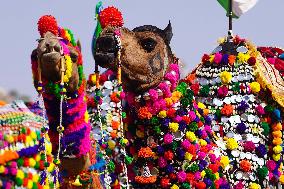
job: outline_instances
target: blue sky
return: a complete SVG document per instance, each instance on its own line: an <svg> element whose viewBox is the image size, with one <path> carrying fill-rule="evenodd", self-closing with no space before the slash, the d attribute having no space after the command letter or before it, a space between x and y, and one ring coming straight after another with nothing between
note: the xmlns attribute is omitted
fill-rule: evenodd
<svg viewBox="0 0 284 189"><path fill-rule="evenodd" d="M37 29L37 21L39 17L45 14L50 14L56 17L60 26L70 28L74 33L76 38L79 38L82 44L85 69L86 76L94 70L94 61L91 54L91 39L96 24L93 18L97 1L93 0L59 0L8 0L1 2L0 11L1 28L0 31L1 40L0 51L1 52L0 87L9 90L15 89L21 93L35 97L36 93L33 87L30 64L30 54L37 44L36 40L39 36ZM224 11L216 0L177 0L173 1L163 0L109 0L103 2L105 7L113 5L119 8L122 12L124 16L125 26L132 29L137 26L149 24L162 28L166 27L168 20L171 20L174 34L171 44L172 48L175 53L185 64L185 71L190 71L198 64L203 53L212 51L215 46L218 38L227 34L227 19ZM257 45L284 46L284 28L283 23L284 13L283 9L284 5L284 0L259 0L259 3L250 11L244 15L238 20L234 20L234 34L238 34L242 37L249 39Z"/></svg>

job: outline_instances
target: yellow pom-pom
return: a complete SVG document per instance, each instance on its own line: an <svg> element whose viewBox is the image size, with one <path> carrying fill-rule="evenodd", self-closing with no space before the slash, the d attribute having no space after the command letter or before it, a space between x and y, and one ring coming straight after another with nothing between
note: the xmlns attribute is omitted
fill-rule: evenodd
<svg viewBox="0 0 284 189"><path fill-rule="evenodd" d="M41 158L40 154L37 154L35 158L35 159L37 162L41 160Z"/></svg>
<svg viewBox="0 0 284 189"><path fill-rule="evenodd" d="M172 106L173 102L174 101L170 98L165 98L165 102L167 107L168 107Z"/></svg>
<svg viewBox="0 0 284 189"><path fill-rule="evenodd" d="M41 87L37 87L37 90L40 91L44 88Z"/></svg>
<svg viewBox="0 0 284 189"><path fill-rule="evenodd" d="M27 188L30 189L32 189L33 185L33 181L32 180L28 180Z"/></svg>
<svg viewBox="0 0 284 189"><path fill-rule="evenodd" d="M178 91L174 91L172 94L172 97L171 98L173 102L174 103L178 102L182 95L182 93Z"/></svg>
<svg viewBox="0 0 284 189"><path fill-rule="evenodd" d="M96 82L96 76L97 75L94 74L90 75L90 80L92 84L95 84Z"/></svg>
<svg viewBox="0 0 284 189"><path fill-rule="evenodd" d="M238 142L233 138L229 138L227 141L226 147L231 150L233 150L237 148L238 148Z"/></svg>
<svg viewBox="0 0 284 189"><path fill-rule="evenodd" d="M188 152L186 152L185 155L185 159L189 161L191 161L193 156L193 155Z"/></svg>
<svg viewBox="0 0 284 189"><path fill-rule="evenodd" d="M32 181L36 183L39 181L39 175L38 174L34 174L32 178Z"/></svg>
<svg viewBox="0 0 284 189"><path fill-rule="evenodd" d="M218 172L215 173L216 179L217 180L219 180L220 177Z"/></svg>
<svg viewBox="0 0 284 189"><path fill-rule="evenodd" d="M167 114L165 110L161 111L160 111L158 115L158 117L163 118L164 118L168 115Z"/></svg>
<svg viewBox="0 0 284 189"><path fill-rule="evenodd" d="M32 139L35 139L33 140L37 139L37 135L36 132L32 131L30 135Z"/></svg>
<svg viewBox="0 0 284 189"><path fill-rule="evenodd" d="M258 93L260 90L260 84L257 82L254 82L250 83L250 88L253 93Z"/></svg>
<svg viewBox="0 0 284 189"><path fill-rule="evenodd" d="M172 132L177 132L179 127L178 123L172 123L174 122L170 123L169 122L169 127Z"/></svg>
<svg viewBox="0 0 284 189"><path fill-rule="evenodd" d="M231 82L232 76L232 74L230 72L224 71L220 73L220 78L223 84L227 84Z"/></svg>
<svg viewBox="0 0 284 189"><path fill-rule="evenodd" d="M4 173L5 169L5 168L2 164L0 167L0 174Z"/></svg>
<svg viewBox="0 0 284 189"><path fill-rule="evenodd" d="M108 146L110 149L114 149L116 145L116 142L113 140L109 140L108 142Z"/></svg>
<svg viewBox="0 0 284 189"><path fill-rule="evenodd" d="M26 141L25 142L27 146L31 146L32 140L33 139L29 136L26 136Z"/></svg>
<svg viewBox="0 0 284 189"><path fill-rule="evenodd" d="M199 142L200 146L206 146L207 144L207 143L204 139L200 139Z"/></svg>
<svg viewBox="0 0 284 189"><path fill-rule="evenodd" d="M278 145L274 147L273 148L274 153L278 154L282 152L282 147L279 145Z"/></svg>
<svg viewBox="0 0 284 189"><path fill-rule="evenodd" d="M249 185L249 189L261 189L260 185L256 183L252 183Z"/></svg>
<svg viewBox="0 0 284 189"><path fill-rule="evenodd" d="M220 162L221 166L224 168L228 166L230 161L228 157L229 156L222 156Z"/></svg>
<svg viewBox="0 0 284 189"><path fill-rule="evenodd" d="M214 60L215 56L214 55L210 55L209 61L210 61L211 64Z"/></svg>
<svg viewBox="0 0 284 189"><path fill-rule="evenodd" d="M196 135L192 132L191 131L187 131L186 134L186 138L191 142L193 142L197 140L197 139Z"/></svg>
<svg viewBox="0 0 284 189"><path fill-rule="evenodd" d="M206 107L203 103L199 102L198 103L198 108L205 109Z"/></svg>
<svg viewBox="0 0 284 189"><path fill-rule="evenodd" d="M283 184L284 184L284 175L282 174L279 178L280 183Z"/></svg>
<svg viewBox="0 0 284 189"><path fill-rule="evenodd" d="M29 164L32 168L33 167L36 165L36 162L34 158L29 158Z"/></svg>
<svg viewBox="0 0 284 189"><path fill-rule="evenodd" d="M17 172L16 177L20 179L24 179L25 175L23 171L18 169Z"/></svg>
<svg viewBox="0 0 284 189"><path fill-rule="evenodd" d="M206 174L207 173L203 170L201 173L201 177L204 178Z"/></svg>
<svg viewBox="0 0 284 189"><path fill-rule="evenodd" d="M274 160L275 161L279 161L281 157L281 154L273 154L272 156Z"/></svg>
<svg viewBox="0 0 284 189"><path fill-rule="evenodd" d="M6 139L8 143L13 143L14 141L14 137L10 135L8 135Z"/></svg>
<svg viewBox="0 0 284 189"><path fill-rule="evenodd" d="M248 61L248 60L250 57L250 55L242 53L238 53L238 58L239 62L243 63Z"/></svg>
<svg viewBox="0 0 284 189"><path fill-rule="evenodd" d="M72 185L77 186L82 186L81 182L80 181L78 176L76 179L72 184Z"/></svg>
<svg viewBox="0 0 284 189"><path fill-rule="evenodd" d="M89 115L87 111L86 111L84 115L84 119L87 124L89 121Z"/></svg>
<svg viewBox="0 0 284 189"><path fill-rule="evenodd" d="M171 186L171 189L179 189L179 187L175 184Z"/></svg>
<svg viewBox="0 0 284 189"><path fill-rule="evenodd" d="M47 155L51 155L52 149L52 144L51 143L46 141L45 144L46 153Z"/></svg>
<svg viewBox="0 0 284 189"><path fill-rule="evenodd" d="M50 163L49 167L47 169L48 172L52 172L55 168L55 164L54 163Z"/></svg>

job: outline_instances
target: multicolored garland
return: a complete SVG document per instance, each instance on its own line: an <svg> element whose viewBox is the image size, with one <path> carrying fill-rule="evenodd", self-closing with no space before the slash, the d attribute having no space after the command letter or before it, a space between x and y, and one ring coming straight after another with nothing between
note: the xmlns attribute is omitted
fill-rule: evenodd
<svg viewBox="0 0 284 189"><path fill-rule="evenodd" d="M49 120L49 125L51 129L48 131L53 145L57 152L56 159L54 160L55 164L60 165L60 156L71 157L79 157L88 153L91 147L90 133L91 127L89 121L85 96L85 87L86 83L83 72L82 57L80 51L75 42L72 32L68 29L59 28L54 17L48 15L40 18L38 24L40 32L42 36L46 31L49 31L60 37L60 44L63 49L64 59L61 59L61 83L54 83L41 77L41 70L36 57L32 57L32 68L35 81L38 81L38 87L37 89L44 102ZM70 57L70 53L67 46L71 46L77 50L78 54L78 61L76 62L78 69L79 79L78 90L74 93L67 92L65 87L68 85L69 80L72 76L72 65L73 63ZM76 185L81 184L77 180L73 183Z"/></svg>
<svg viewBox="0 0 284 189"><path fill-rule="evenodd" d="M55 188L57 183L53 181L56 177L55 166L53 162L53 157L51 153L51 145L48 136L42 136L45 134L41 131L44 121L41 116L36 115L31 112L22 101L16 101L11 104L0 107L0 139L1 143L0 148L0 188L7 189L11 189L16 187L21 188L34 189Z"/></svg>
<svg viewBox="0 0 284 189"><path fill-rule="evenodd" d="M215 132L216 140L221 153L225 155L230 162L225 168L228 172L227 176L232 187L240 189L244 188L259 189L265 187L276 186L278 182L283 183L282 156L282 131L280 111L275 104L267 95L256 80L255 69L254 67L258 60L259 53L255 47L247 41L238 37L234 38L233 44L235 49L231 52L223 52L227 41L223 40L210 56L206 54L202 57L202 62L192 74L187 78L198 101L203 102L209 109L210 116L213 118L212 127Z"/></svg>

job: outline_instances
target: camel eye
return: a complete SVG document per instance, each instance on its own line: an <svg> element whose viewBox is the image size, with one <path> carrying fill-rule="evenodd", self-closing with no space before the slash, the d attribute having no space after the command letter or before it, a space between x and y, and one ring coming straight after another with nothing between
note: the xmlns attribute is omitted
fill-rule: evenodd
<svg viewBox="0 0 284 189"><path fill-rule="evenodd" d="M154 50L157 44L157 43L154 39L150 38L144 38L146 39L142 39L140 42L140 44L144 50L145 50L149 53Z"/></svg>

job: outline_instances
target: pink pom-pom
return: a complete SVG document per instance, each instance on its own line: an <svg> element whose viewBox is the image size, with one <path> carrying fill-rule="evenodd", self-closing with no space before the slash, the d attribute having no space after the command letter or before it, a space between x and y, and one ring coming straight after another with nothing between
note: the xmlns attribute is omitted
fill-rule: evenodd
<svg viewBox="0 0 284 189"><path fill-rule="evenodd" d="M184 171L180 171L179 173L178 171L177 177L179 182L182 183L186 180L186 173Z"/></svg>
<svg viewBox="0 0 284 189"><path fill-rule="evenodd" d="M158 162L159 167L163 168L166 167L167 163L166 159L162 157L159 157Z"/></svg>
<svg viewBox="0 0 284 189"><path fill-rule="evenodd" d="M218 64L221 62L222 58L222 54L220 53L216 53L214 57L214 62Z"/></svg>
<svg viewBox="0 0 284 189"><path fill-rule="evenodd" d="M164 143L167 144L171 144L173 141L173 135L172 135L168 133L164 136Z"/></svg>
<svg viewBox="0 0 284 189"><path fill-rule="evenodd" d="M182 141L181 145L185 150L189 149L189 148L191 144L186 138L184 141Z"/></svg>

